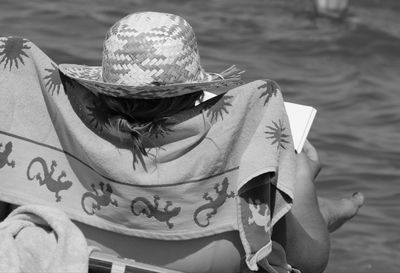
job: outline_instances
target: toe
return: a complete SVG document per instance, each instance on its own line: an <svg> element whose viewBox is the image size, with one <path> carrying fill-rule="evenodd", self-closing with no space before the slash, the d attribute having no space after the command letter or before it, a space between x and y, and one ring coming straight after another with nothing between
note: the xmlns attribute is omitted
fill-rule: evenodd
<svg viewBox="0 0 400 273"><path fill-rule="evenodd" d="M363 206L365 199L363 194L359 192L355 192L352 196L353 197L351 197L355 205L359 208L362 206Z"/></svg>
<svg viewBox="0 0 400 273"><path fill-rule="evenodd" d="M355 216L360 208L364 203L364 198L363 194L357 192L353 194L350 198L342 199L341 201L341 205L343 216L348 219L349 219Z"/></svg>

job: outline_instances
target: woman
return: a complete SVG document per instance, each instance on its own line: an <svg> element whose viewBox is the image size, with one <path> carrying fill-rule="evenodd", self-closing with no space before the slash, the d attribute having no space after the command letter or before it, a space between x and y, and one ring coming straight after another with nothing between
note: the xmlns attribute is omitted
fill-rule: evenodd
<svg viewBox="0 0 400 273"><path fill-rule="evenodd" d="M189 24L179 16L161 13L145 12L128 15L109 29L104 42L102 68L73 65L60 65L65 95L53 79L53 69L40 69L50 62L41 52L31 52L35 66L24 60L24 70L34 66L41 82L31 89L40 90L44 101L32 101L28 108L49 116L48 122L37 127L40 118L29 124L37 130L3 127L7 135L15 137L11 155L16 162L15 167L0 173L8 177L2 182L5 189L0 194L0 200L20 205L38 202L58 207L68 213L89 241L104 251L186 272L236 272L248 269L275 272L288 272L298 268L305 272L321 272L326 265L329 251L329 242L326 225L319 210L312 181L317 171L303 154L295 155L280 89L274 82L261 80L240 86L210 100L201 103L202 90L221 89L241 84L240 71L233 67L219 74L205 72L201 66L194 33ZM361 199L351 201L352 207L358 207ZM331 212L324 215L329 219L335 214ZM24 123L29 123L29 115L25 115Z"/></svg>

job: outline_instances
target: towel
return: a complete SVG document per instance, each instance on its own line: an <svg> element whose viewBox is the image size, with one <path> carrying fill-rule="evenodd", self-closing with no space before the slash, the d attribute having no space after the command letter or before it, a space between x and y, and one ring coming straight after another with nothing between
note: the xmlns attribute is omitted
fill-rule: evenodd
<svg viewBox="0 0 400 273"><path fill-rule="evenodd" d="M189 110L180 112L154 127L145 140L146 155L136 149L129 138L112 130L110 113L94 93L59 72L56 64L29 40L17 37L0 37L0 145L0 179L1 183L0 200L20 205L33 203L54 206L63 210L74 220L103 229L123 234L162 240L183 240L197 238L238 229L245 250L247 263L252 270L257 269L257 262L266 257L272 250L271 236L272 227L291 207L295 178L295 156L291 134L280 88L275 82L268 80L258 80L230 90ZM270 175L276 178L264 180L255 191L249 182L264 175Z"/></svg>
<svg viewBox="0 0 400 273"><path fill-rule="evenodd" d="M16 208L0 225L0 272L60 272L86 273L88 269L89 250L85 238L81 232L69 219L61 210L53 208L37 205L27 205Z"/></svg>

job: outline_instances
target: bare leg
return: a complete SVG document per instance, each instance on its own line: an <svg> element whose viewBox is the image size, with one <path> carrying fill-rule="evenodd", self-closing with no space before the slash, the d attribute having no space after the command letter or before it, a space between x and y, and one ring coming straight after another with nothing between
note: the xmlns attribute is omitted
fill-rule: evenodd
<svg viewBox="0 0 400 273"><path fill-rule="evenodd" d="M327 226L329 232L333 232L342 226L346 222L356 215L361 206L364 204L364 198L363 194L359 193L355 193L352 197L339 200L335 200L324 197L318 197L318 202L320 209L320 211ZM308 157L310 159L308 163L309 163L310 170L313 175L315 184L316 178L319 173L321 169L321 165L318 154L315 148L307 140L304 146L303 151Z"/></svg>
<svg viewBox="0 0 400 273"><path fill-rule="evenodd" d="M297 169L296 167L296 182L294 192L294 198L291 210L275 224L272 234L272 240L280 244L285 250L288 263L302 272L307 273L318 273L323 272L328 262L330 246L329 235L328 229L320 210L313 180L315 173L312 162L303 152L296 156Z"/></svg>
<svg viewBox="0 0 400 273"><path fill-rule="evenodd" d="M327 225L328 231L332 233L342 226L346 222L356 215L361 206L364 204L364 198L363 194L359 193L354 193L350 198L346 198L339 200L333 200L326 198L322 197L318 197L318 201L320 208L321 213Z"/></svg>

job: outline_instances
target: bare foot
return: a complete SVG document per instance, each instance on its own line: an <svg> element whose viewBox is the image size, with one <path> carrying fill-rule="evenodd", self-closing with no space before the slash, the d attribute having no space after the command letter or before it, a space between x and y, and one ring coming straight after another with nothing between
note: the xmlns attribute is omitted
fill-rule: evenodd
<svg viewBox="0 0 400 273"><path fill-rule="evenodd" d="M318 197L318 201L321 213L327 225L329 232L334 232L339 228L346 222L356 215L361 206L364 204L364 198L363 194L359 193L355 193L352 197L339 200L333 200L321 197ZM309 173L311 173L314 179L314 183L316 182L315 178L316 178L320 171L322 166L319 159L318 153L314 147L310 142L306 141L303 147L303 152L308 160L307 163ZM303 161L297 161L301 163Z"/></svg>
<svg viewBox="0 0 400 273"><path fill-rule="evenodd" d="M328 230L332 233L342 226L346 222L356 215L361 206L364 204L364 198L363 194L359 193L354 193L352 197L339 200L332 200L321 197L318 197L318 201L320 208L320 210L327 225Z"/></svg>

